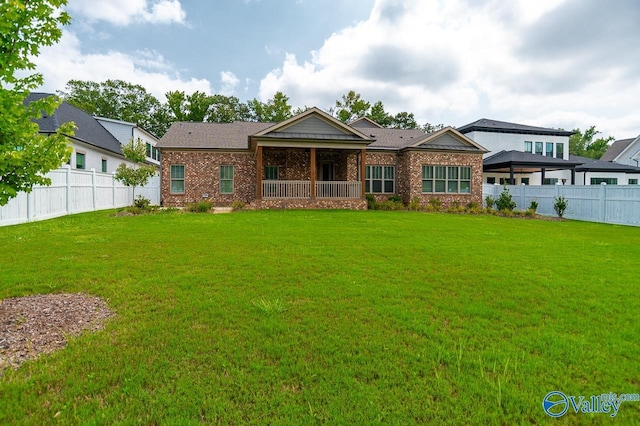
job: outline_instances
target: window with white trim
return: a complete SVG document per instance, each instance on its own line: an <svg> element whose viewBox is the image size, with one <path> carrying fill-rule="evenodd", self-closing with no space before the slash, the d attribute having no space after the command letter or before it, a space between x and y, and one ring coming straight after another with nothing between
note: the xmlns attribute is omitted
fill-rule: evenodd
<svg viewBox="0 0 640 426"><path fill-rule="evenodd" d="M279 178L279 166L267 165L269 166L264 166L264 179L267 180L278 180Z"/></svg>
<svg viewBox="0 0 640 426"><path fill-rule="evenodd" d="M107 171L107 160L106 158L102 158L101 161L101 171L104 173L108 172Z"/></svg>
<svg viewBox="0 0 640 426"><path fill-rule="evenodd" d="M185 194L185 165L171 165L170 170L170 192L174 194Z"/></svg>
<svg viewBox="0 0 640 426"><path fill-rule="evenodd" d="M553 143L549 142L548 141L545 145L545 156L549 157L553 157L553 150L554 146Z"/></svg>
<svg viewBox="0 0 640 426"><path fill-rule="evenodd" d="M465 166L444 166L422 165L422 193L457 193L468 194L471 190L471 167Z"/></svg>
<svg viewBox="0 0 640 426"><path fill-rule="evenodd" d="M367 165L365 172L365 193L370 193L395 194L395 166Z"/></svg>
<svg viewBox="0 0 640 426"><path fill-rule="evenodd" d="M531 141L525 141L524 144L524 152L531 153L533 152L533 142Z"/></svg>
<svg viewBox="0 0 640 426"><path fill-rule="evenodd" d="M225 194L234 194L234 165L220 165L220 193Z"/></svg>
<svg viewBox="0 0 640 426"><path fill-rule="evenodd" d="M86 157L84 153L76 152L76 169L85 169L86 165L85 161Z"/></svg>
<svg viewBox="0 0 640 426"><path fill-rule="evenodd" d="M593 185L599 185L603 183L607 184L608 185L617 185L617 178L591 178L590 180L590 184Z"/></svg>

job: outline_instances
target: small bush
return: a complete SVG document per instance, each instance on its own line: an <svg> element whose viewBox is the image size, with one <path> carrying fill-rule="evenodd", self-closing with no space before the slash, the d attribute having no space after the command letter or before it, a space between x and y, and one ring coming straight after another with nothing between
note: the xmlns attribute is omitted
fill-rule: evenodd
<svg viewBox="0 0 640 426"><path fill-rule="evenodd" d="M381 210L392 211L404 210L404 204L401 202L388 200L381 203L376 203L376 205L375 209Z"/></svg>
<svg viewBox="0 0 640 426"><path fill-rule="evenodd" d="M398 195L392 195L388 197L388 201L394 202L397 203L402 203L402 198Z"/></svg>
<svg viewBox="0 0 640 426"><path fill-rule="evenodd" d="M245 203L241 201L233 201L231 205L232 210L235 211L243 210L245 207Z"/></svg>
<svg viewBox="0 0 640 426"><path fill-rule="evenodd" d="M367 208L370 210L375 210L376 205L376 201L375 196L371 194L367 194L366 196L367 204Z"/></svg>
<svg viewBox="0 0 640 426"><path fill-rule="evenodd" d="M524 212L525 217L526 217L530 218L535 216L536 214L535 210L534 210L530 208Z"/></svg>
<svg viewBox="0 0 640 426"><path fill-rule="evenodd" d="M436 198L431 198L428 203L426 210L430 212L435 212L440 211L442 207L442 203L440 199Z"/></svg>
<svg viewBox="0 0 640 426"><path fill-rule="evenodd" d="M495 202L496 206L499 211L513 211L517 204L512 200L512 196L509 191L507 187L505 186L502 192L499 197Z"/></svg>
<svg viewBox="0 0 640 426"><path fill-rule="evenodd" d="M189 204L185 207L185 210L189 212L200 213L204 213L209 212L213 208L213 204L211 201L207 200L202 200L197 202Z"/></svg>
<svg viewBox="0 0 640 426"><path fill-rule="evenodd" d="M151 201L148 199L141 196L139 196L134 200L133 207L137 208L141 210L149 210Z"/></svg>
<svg viewBox="0 0 640 426"><path fill-rule="evenodd" d="M419 211L421 208L420 198L416 197L413 197L409 203L408 208L408 209L412 211Z"/></svg>
<svg viewBox="0 0 640 426"><path fill-rule="evenodd" d="M536 200L532 200L530 204L529 209L530 210L535 214L537 211L538 206L538 202Z"/></svg>
<svg viewBox="0 0 640 426"><path fill-rule="evenodd" d="M568 202L564 196L559 196L561 197L556 197L554 200L554 209L557 215L561 218L562 218L568 206Z"/></svg>
<svg viewBox="0 0 640 426"><path fill-rule="evenodd" d="M489 209L493 209L493 208L495 204L495 199L491 196L487 196L485 199L486 207Z"/></svg>

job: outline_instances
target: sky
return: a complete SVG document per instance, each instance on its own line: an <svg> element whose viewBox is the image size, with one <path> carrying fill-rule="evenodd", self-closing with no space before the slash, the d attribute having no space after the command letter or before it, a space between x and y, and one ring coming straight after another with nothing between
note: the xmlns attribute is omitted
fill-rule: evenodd
<svg viewBox="0 0 640 426"><path fill-rule="evenodd" d="M459 126L484 118L536 126L583 130L593 125L604 135L622 139L640 135L640 3L636 0L213 0L69 0L66 9L73 18L58 44L44 49L35 61L45 80L43 91L53 92L63 90L70 79L101 81L119 79L141 85L163 102L167 91L203 92L237 96L242 102L255 98L265 101L281 90L295 107L314 106L326 110L351 89L361 94L362 98L372 103L382 101L388 113L413 112L418 122Z"/></svg>

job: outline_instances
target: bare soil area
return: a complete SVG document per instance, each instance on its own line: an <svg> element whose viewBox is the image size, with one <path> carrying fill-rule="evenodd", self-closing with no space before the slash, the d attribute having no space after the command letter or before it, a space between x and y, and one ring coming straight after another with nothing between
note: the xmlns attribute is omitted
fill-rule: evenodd
<svg viewBox="0 0 640 426"><path fill-rule="evenodd" d="M106 319L115 314L108 309L104 300L98 297L81 294L46 294L0 300L0 377L7 368L17 368L25 361L36 358L41 354L48 353L61 349L66 345L67 338L78 335L85 330L95 331L103 328Z"/></svg>

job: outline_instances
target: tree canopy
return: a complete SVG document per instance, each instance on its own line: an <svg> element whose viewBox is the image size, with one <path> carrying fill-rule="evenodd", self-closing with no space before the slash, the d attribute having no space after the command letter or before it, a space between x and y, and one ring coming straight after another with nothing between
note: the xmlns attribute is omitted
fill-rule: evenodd
<svg viewBox="0 0 640 426"><path fill-rule="evenodd" d="M103 117L135 123L159 137L163 135L173 121L168 106L162 103L142 86L119 80L108 80L100 83L91 81L71 80L67 84L65 90L59 92L65 101L88 113Z"/></svg>
<svg viewBox="0 0 640 426"><path fill-rule="evenodd" d="M615 139L612 135L607 138L596 138L594 137L602 132L596 131L596 126L592 126L583 132L578 128L573 130L573 134L569 139L569 152L573 155L596 159L600 159L602 157L609 147L609 143Z"/></svg>
<svg viewBox="0 0 640 426"><path fill-rule="evenodd" d="M30 92L43 84L43 75L36 73L20 77L15 74L23 75L36 68L31 58L38 55L42 46L49 46L58 42L62 34L61 26L69 24L71 17L59 8L67 4L67 0L41 0L37 2L26 0L13 0L0 3L0 205L4 205L20 191L30 191L35 184L49 185L51 181L43 175L67 161L71 152L65 135L73 135L73 123L66 123L60 126L56 133L48 137L40 134L38 125L33 121L42 118L43 114L52 115L60 103L60 99L54 96L44 97L30 102L26 101Z"/></svg>
<svg viewBox="0 0 640 426"><path fill-rule="evenodd" d="M125 163L121 163L116 170L114 178L125 185L133 187L133 200L135 200L135 188L139 186L144 186L156 171L155 167L144 163L146 158L146 144L140 140L135 140L131 139L128 143L122 146L122 150L125 158L134 163L132 167L127 166Z"/></svg>

